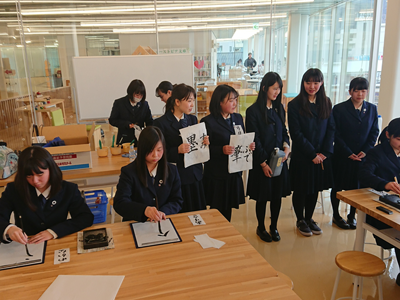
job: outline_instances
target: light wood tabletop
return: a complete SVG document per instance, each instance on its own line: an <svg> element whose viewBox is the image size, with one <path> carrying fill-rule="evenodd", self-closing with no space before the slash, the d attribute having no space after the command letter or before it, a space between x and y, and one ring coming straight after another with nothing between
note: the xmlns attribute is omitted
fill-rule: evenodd
<svg viewBox="0 0 400 300"><path fill-rule="evenodd" d="M353 190L338 192L337 194L337 198L349 204L357 209L394 228L400 232L400 213L396 211L392 208L376 201L374 201L379 199L379 196L369 191L369 187L364 189ZM393 211L393 215L389 215L381 211L376 209L377 206L383 206Z"/></svg>
<svg viewBox="0 0 400 300"><path fill-rule="evenodd" d="M300 299L288 286L285 281L277 276L277 272L218 211L213 209L199 212L207 225L193 226L188 216L194 212L169 216L172 220L183 242L138 249L136 249L129 222L101 225L94 228L107 227L112 229L116 249L84 254L77 254L76 246L77 234L48 242L44 264L2 271L0 278L0 294L2 299L38 299L56 278L59 275L126 275L116 298L117 300L128 299L259 299ZM207 233L211 237L227 243L219 249L212 248L204 249L197 243L193 241L194 235ZM54 251L63 248L70 248L71 254L70 262L54 265Z"/></svg>
<svg viewBox="0 0 400 300"><path fill-rule="evenodd" d="M107 157L99 157L95 151L91 151L92 161L92 168L75 170L63 171L63 179L66 180L88 178L104 176L119 175L121 168L129 163L129 158L120 155L112 156L110 152ZM0 181L0 187L5 186L10 182L14 182L15 174L8 178Z"/></svg>

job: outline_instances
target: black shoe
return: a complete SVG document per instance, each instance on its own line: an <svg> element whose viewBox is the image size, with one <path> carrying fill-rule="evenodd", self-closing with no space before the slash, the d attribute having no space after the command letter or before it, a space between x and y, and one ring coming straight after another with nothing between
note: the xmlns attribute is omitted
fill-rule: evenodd
<svg viewBox="0 0 400 300"><path fill-rule="evenodd" d="M307 220L307 225L308 225L313 234L319 235L323 233L323 231L318 227L316 222L312 219L311 218L308 222Z"/></svg>
<svg viewBox="0 0 400 300"><path fill-rule="evenodd" d="M400 285L400 272L397 276L396 283L399 287Z"/></svg>
<svg viewBox="0 0 400 300"><path fill-rule="evenodd" d="M262 240L266 242L272 242L272 238L271 237L266 230L262 231L258 228L257 227L256 233L261 239Z"/></svg>
<svg viewBox="0 0 400 300"><path fill-rule="evenodd" d="M342 218L339 215L339 218L337 218L333 217L332 219L332 223L339 227L339 228L344 229L350 229L350 225Z"/></svg>
<svg viewBox="0 0 400 300"><path fill-rule="evenodd" d="M279 233L277 229L271 229L270 227L270 233L272 240L278 242L276 241L280 241L281 238L280 237Z"/></svg>
<svg viewBox="0 0 400 300"><path fill-rule="evenodd" d="M356 229L357 223L356 219L355 218L350 216L349 214L347 217L347 222L350 227L350 229L354 229L352 230Z"/></svg>
<svg viewBox="0 0 400 300"><path fill-rule="evenodd" d="M296 226L300 233L305 236L311 236L314 234L311 231L309 227L304 220L298 220Z"/></svg>

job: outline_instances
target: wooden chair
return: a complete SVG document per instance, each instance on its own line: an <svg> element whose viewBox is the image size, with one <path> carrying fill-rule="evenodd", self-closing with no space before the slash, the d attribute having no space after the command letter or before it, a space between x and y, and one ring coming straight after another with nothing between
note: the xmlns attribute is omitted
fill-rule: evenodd
<svg viewBox="0 0 400 300"><path fill-rule="evenodd" d="M379 258L371 254L363 252L357 251L346 251L338 254L335 259L336 265L339 267L332 295L331 300L335 300L335 298L342 270L347 272L355 276L352 299L354 300L359 299L362 299L363 281L363 277L378 277L378 286L379 300L383 300L382 283L381 275L385 272L386 267L383 261ZM358 284L360 285L358 299L357 297L357 290Z"/></svg>
<svg viewBox="0 0 400 300"><path fill-rule="evenodd" d="M114 198L113 197L109 199L110 210L111 218L111 223L113 224L115 221L115 211L113 207Z"/></svg>

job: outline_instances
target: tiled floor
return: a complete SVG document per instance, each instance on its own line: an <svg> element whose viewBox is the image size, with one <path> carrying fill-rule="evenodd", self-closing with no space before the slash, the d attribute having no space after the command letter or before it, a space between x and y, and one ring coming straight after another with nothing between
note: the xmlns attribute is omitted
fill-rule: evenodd
<svg viewBox="0 0 400 300"><path fill-rule="evenodd" d="M265 243L259 239L255 233L257 223L255 215L255 201L249 200L237 210L233 210L232 223L235 227L262 256L277 270L289 276L294 284L294 291L303 299L330 299L337 271L334 259L338 253L347 250L352 250L355 237L355 230L341 230L331 224L332 212L327 192L325 192L325 214L322 214L320 203L314 214L314 220L318 222L324 233L319 236L305 237L296 232L295 225L295 217L294 212L291 208L291 197L284 198L278 225L278 229L282 238L280 242ZM398 265L394 255L393 258L386 261L387 269L383 277L384 299L396 300L400 298L400 287L395 284L395 279L399 271ZM342 271L337 297L352 296L352 276ZM364 286L363 299L367 300L378 299L376 279L364 279ZM367 252L380 256L380 248L373 245L366 245ZM375 243L372 235L368 233L367 242ZM345 216L343 204L341 215ZM116 222L122 220L117 215ZM265 225L269 226L268 218ZM389 251L384 251L386 257ZM106 222L110 222L109 215Z"/></svg>

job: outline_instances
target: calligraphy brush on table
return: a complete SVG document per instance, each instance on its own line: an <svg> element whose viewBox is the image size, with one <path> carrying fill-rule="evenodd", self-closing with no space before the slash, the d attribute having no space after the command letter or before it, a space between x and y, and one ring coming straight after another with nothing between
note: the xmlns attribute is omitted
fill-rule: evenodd
<svg viewBox="0 0 400 300"><path fill-rule="evenodd" d="M22 218L22 217L20 214L19 216L21 228L23 233L25 234L23 227ZM26 254L29 256L34 256L30 254L28 248L27 244L25 244Z"/></svg>

